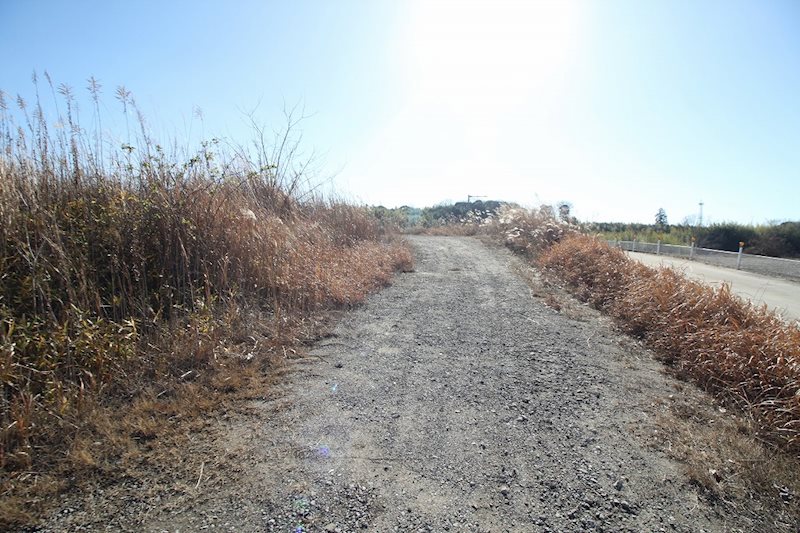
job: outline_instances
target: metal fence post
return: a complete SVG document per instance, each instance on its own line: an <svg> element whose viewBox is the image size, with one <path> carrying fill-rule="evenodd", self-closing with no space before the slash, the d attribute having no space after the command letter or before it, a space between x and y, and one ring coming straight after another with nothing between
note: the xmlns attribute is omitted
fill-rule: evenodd
<svg viewBox="0 0 800 533"><path fill-rule="evenodd" d="M693 237L691 241L690 254L689 259L692 260L694 256L695 246L695 240Z"/></svg>
<svg viewBox="0 0 800 533"><path fill-rule="evenodd" d="M635 252L636 250L636 238L634 238L632 242L632 251Z"/></svg>
<svg viewBox="0 0 800 533"><path fill-rule="evenodd" d="M743 248L745 244L744 242L739 242L739 248L737 258L737 265L735 269L740 270L743 252Z"/></svg>
<svg viewBox="0 0 800 533"><path fill-rule="evenodd" d="M657 242L656 254L659 255L660 255L661 242L660 238Z"/></svg>

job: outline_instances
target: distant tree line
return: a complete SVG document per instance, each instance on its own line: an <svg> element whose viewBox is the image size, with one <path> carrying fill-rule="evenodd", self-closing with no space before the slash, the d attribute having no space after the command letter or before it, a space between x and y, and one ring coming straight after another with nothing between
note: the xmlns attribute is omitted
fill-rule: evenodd
<svg viewBox="0 0 800 533"><path fill-rule="evenodd" d="M376 206L371 208L373 215L385 224L390 224L403 229L417 227L425 228L456 223L476 222L494 216L499 208L504 202L491 200L487 201L476 200L471 202L458 202L450 204L440 204L432 207L420 208L405 206L397 208L387 208L383 206Z"/></svg>
<svg viewBox="0 0 800 533"><path fill-rule="evenodd" d="M800 220L767 225L746 225L734 223L721 223L700 227L685 224L671 225L665 223L666 214L662 224L617 223L592 223L582 225L585 230L592 233L598 233L609 239L631 240L635 239L652 243L660 239L663 243L688 245L694 237L697 246L707 248L731 251L738 251L739 242L744 242L747 253L777 257L800 258Z"/></svg>
<svg viewBox="0 0 800 533"><path fill-rule="evenodd" d="M720 223L699 227L690 223L669 224L666 212L660 208L655 216L653 224L606 222L580 224L570 213L571 203L561 202L550 208L552 215L563 221L579 225L585 232L598 234L608 239L633 240L652 242L660 240L664 243L689 245L694 237L697 246L737 252L740 242L744 242L747 253L779 257L800 258L800 221L794 221L763 225L746 225L734 223ZM485 201L477 200L472 202L443 203L432 207L419 208L407 206L392 208L377 206L370 208L373 214L382 224L401 229L427 228L449 224L475 222L494 216L499 208L508 202L491 200Z"/></svg>

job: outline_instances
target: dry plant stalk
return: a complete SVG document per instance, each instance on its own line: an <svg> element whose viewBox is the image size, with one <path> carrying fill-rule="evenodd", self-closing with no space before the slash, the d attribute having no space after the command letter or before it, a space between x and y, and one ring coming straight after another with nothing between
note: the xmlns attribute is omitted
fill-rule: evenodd
<svg viewBox="0 0 800 533"><path fill-rule="evenodd" d="M411 270L412 257L406 245L389 237L365 208L319 199L302 183L306 163L297 160L297 147L288 130L271 149L261 137L255 154L239 148L227 149L214 139L188 155L166 149L151 139L130 92L121 86L116 93L127 122L129 111L139 116L139 132L118 147L78 125L74 90L61 86L66 115L55 118L65 127L51 128L38 100L31 106L19 97L17 112L11 113L4 95L0 93L0 419L0 481L9 481L22 471L46 466L67 453L78 438L94 405L134 401L145 390L163 391L152 402L166 402L170 392L190 381L198 387L237 380L214 380L216 374L241 368L241 360L218 348L222 344L239 344L233 324L257 313L267 325L260 351L300 340L300 330L326 310L358 303L370 292L388 283L396 270ZM96 106L101 85L92 78L88 87Z"/></svg>

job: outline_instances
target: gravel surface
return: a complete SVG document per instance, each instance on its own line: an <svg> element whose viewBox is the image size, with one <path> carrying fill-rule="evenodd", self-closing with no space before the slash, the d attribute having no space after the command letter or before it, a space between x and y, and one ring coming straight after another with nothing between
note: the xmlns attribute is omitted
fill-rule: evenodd
<svg viewBox="0 0 800 533"><path fill-rule="evenodd" d="M220 438L206 449L203 463L187 449L186 460L205 467L203 475L182 481L184 488L154 491L146 498L109 507L114 518L103 517L103 505L73 509L76 518L53 517L42 530L196 531L200 530L301 532L400 531L746 531L767 530L766 521L720 512L687 482L682 466L642 443L640 432L651 431L649 404L677 393L673 382L647 354L627 343L601 320L573 320L544 305L518 273L521 263L504 250L487 247L475 238L413 237L417 271L397 276L395 283L343 318L337 328L306 357L292 363L278 394L252 404L249 415L217 421Z"/></svg>

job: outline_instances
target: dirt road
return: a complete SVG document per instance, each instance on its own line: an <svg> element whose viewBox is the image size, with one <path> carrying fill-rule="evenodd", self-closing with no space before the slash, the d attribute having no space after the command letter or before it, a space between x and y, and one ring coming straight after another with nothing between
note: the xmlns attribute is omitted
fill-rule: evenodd
<svg viewBox="0 0 800 533"><path fill-rule="evenodd" d="M77 525L139 531L228 531L331 532L452 531L475 532L534 531L762 531L772 529L767 517L720 512L689 484L682 466L646 444L644 436L660 430L652 424L655 401L670 402L680 389L648 355L612 332L602 320L571 319L544 305L518 273L521 263L504 250L489 248L472 238L415 237L416 272L400 275L393 285L347 315L336 329L305 358L296 362L277 395L253 404L250 417L220 422L218 451L204 458L199 478L183 480L184 489L152 495L107 522L55 518L48 527L70 529ZM200 460L187 449L186 460Z"/></svg>
<svg viewBox="0 0 800 533"><path fill-rule="evenodd" d="M788 320L800 320L800 283L779 278L725 268L689 260L643 253L628 252L630 256L650 266L658 266L665 265L674 267L682 271L689 277L717 286L724 282L730 284L732 291L742 297L760 305L764 303L781 313Z"/></svg>

